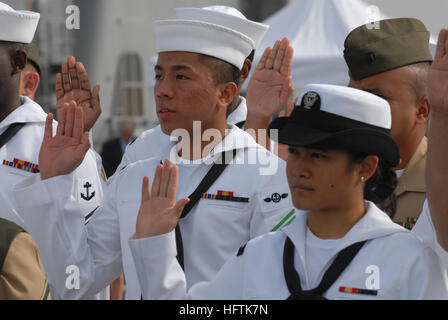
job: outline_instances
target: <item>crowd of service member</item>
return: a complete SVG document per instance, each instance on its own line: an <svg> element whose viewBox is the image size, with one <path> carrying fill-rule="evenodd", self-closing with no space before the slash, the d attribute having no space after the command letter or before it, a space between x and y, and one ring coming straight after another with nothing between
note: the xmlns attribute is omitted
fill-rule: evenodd
<svg viewBox="0 0 448 320"><path fill-rule="evenodd" d="M343 54L351 77L348 85L308 84L294 102L291 74L293 49L287 38L277 40L272 47L258 48L269 26L247 19L238 9L222 6L175 9L176 19L153 21L158 59L154 69L156 110L160 125L133 138L131 125L122 125L122 137L106 144L101 158L91 145L91 131L101 113L99 85L92 87L84 64L69 56L56 77L57 115L47 114L33 99L40 80L40 65L37 47L32 42L41 15L35 12L15 10L0 1L0 218L0 299L89 299L110 297L121 299L124 275L127 299L448 299L448 200L443 191L448 174L448 149L445 142L448 131L448 30L441 29L434 59L429 50L429 33L422 22L413 18L397 18L378 21L379 29L361 25L346 35ZM252 65L255 50L264 50L258 65ZM244 82L249 81L245 99L240 92ZM180 129L190 137L176 136Z"/></svg>

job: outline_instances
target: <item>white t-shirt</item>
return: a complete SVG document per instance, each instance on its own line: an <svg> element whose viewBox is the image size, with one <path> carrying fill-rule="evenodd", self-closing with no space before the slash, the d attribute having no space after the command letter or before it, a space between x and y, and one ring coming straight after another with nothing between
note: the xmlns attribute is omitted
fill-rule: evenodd
<svg viewBox="0 0 448 320"><path fill-rule="evenodd" d="M330 259L334 254L335 249L344 238L334 239L323 239L319 238L313 234L307 226L306 231L306 240L305 245L306 255L306 267L310 284L310 288L314 289L318 286L321 280L321 276L323 276L322 270L326 265Z"/></svg>

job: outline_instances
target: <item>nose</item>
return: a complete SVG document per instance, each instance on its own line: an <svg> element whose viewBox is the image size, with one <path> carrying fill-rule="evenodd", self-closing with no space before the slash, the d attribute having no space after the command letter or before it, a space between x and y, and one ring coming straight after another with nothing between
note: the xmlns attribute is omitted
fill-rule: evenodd
<svg viewBox="0 0 448 320"><path fill-rule="evenodd" d="M159 98L172 98L174 95L174 89L172 85L169 80L169 79L164 78L166 79L161 79L156 81L156 83L154 87L154 92L156 97Z"/></svg>
<svg viewBox="0 0 448 320"><path fill-rule="evenodd" d="M311 177L311 172L308 167L307 167L302 164L297 169L296 174L299 178L308 179Z"/></svg>
<svg viewBox="0 0 448 320"><path fill-rule="evenodd" d="M295 177L304 179L308 179L312 176L312 172L310 164L307 155L302 153L303 154L297 155L290 155L288 159L287 165L291 168L291 171Z"/></svg>

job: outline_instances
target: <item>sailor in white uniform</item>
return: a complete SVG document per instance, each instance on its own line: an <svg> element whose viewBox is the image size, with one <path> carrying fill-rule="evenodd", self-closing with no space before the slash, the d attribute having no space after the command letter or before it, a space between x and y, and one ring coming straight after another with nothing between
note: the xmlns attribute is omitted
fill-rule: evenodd
<svg viewBox="0 0 448 320"><path fill-rule="evenodd" d="M42 232L47 222L43 220L38 221L31 229L23 219L20 210L13 199L12 190L14 185L28 178L39 175L39 151L43 140L45 121L47 115L39 105L27 97L17 95L19 83L21 66L11 64L13 57L15 64L22 59L26 64L26 51L23 46L30 43L33 38L40 17L39 13L27 11L17 11L0 2L0 34L2 57L8 62L2 63L2 74L8 77L3 79L1 100L2 108L0 122L0 208L1 206L0 217L12 221L21 226L32 234L36 232ZM102 183L96 161L95 152L90 149L81 164L73 173L74 187L70 194L80 206L80 218L87 222L90 214L102 201ZM60 269L50 268L51 260L43 262L46 273L50 271L65 274L66 266ZM52 299L56 299L60 296L58 291L50 281ZM28 196L24 193L18 197L22 200ZM57 124L55 120L52 125L55 133ZM7 82L12 86L8 92ZM18 69L12 71L13 67Z"/></svg>
<svg viewBox="0 0 448 320"><path fill-rule="evenodd" d="M189 288L185 284L185 276L177 261L173 230L179 213L174 202L167 202L167 198L174 200L177 167L167 167L173 176L172 183L162 187L159 178L155 178L150 193L147 188L142 191L142 208L139 213L136 236L129 241L145 299L412 299L448 299L447 280L437 256L432 249L419 240L414 234L391 221L387 214L377 208L371 200L382 201L391 196L397 180L393 169L399 162L399 150L390 135L391 119L389 103L377 96L355 89L330 85L309 85L304 88L299 100L301 104L296 106L290 117L280 117L271 123L270 128L279 130L278 141L289 145L287 168L288 181L295 207L301 210L294 221L280 230L259 237L248 242L226 263L213 280L199 283ZM157 218L158 224L149 222ZM165 170L156 173L166 175Z"/></svg>
<svg viewBox="0 0 448 320"><path fill-rule="evenodd" d="M74 187L72 174L66 168L75 168L87 145L80 130L82 113L73 102L68 109L75 116L58 126L58 134L54 137L46 136L40 156L44 161L40 175L16 185L14 194L21 211L41 250L42 260L51 261L51 268L58 269L62 266L75 265L79 270L79 286L77 290L65 289L64 297L68 299L82 298L100 290L124 271L126 282L126 299L140 299L141 293L128 241L136 231L136 222L141 200L142 181L144 176L153 173L163 159L170 158L180 167L179 198L189 197L191 201L183 211L184 217L179 224L177 241L179 261L183 261L189 286L204 280L211 280L224 263L239 247L250 239L288 223L295 217L285 175L285 162L257 144L251 136L234 125L226 124L226 109L237 93L237 80L229 70L239 71L254 46L253 40L240 32L220 25L201 21L175 19L155 22L158 57L155 92L162 130L168 134L177 129L195 138L194 120L199 120L202 127L198 137L203 140L192 141L193 148L184 142L190 137L182 137L182 141L160 141L160 153L155 157L130 164L116 175L105 191L104 200L86 225L79 215L79 205L69 194ZM62 290L66 284L66 274L53 274L52 280ZM47 229L42 231L32 228L41 220L46 221ZM215 70L226 79L215 82ZM207 132L218 134L211 139L204 139ZM64 170L57 171L53 166L59 163ZM77 130L59 130L68 126ZM27 194L26 199L21 199L20 194ZM273 61L281 58L273 55ZM195 154L196 146L201 153Z"/></svg>
<svg viewBox="0 0 448 320"><path fill-rule="evenodd" d="M238 90L240 90L252 67L252 63L254 54L269 27L268 25L248 20L241 12L234 8L225 6L211 6L202 8L176 8L175 11L176 18L180 19L202 21L219 25L236 30L251 38L254 42L251 53L245 60L241 72L241 77L238 86ZM128 145L125 152L121 163L117 168L117 173L129 164L137 161L147 159L159 155L165 143L169 144L169 138L161 129L160 125L155 127L142 133L135 141ZM228 108L227 115L227 123L236 125L243 129L248 112L246 100L243 96L237 95ZM109 181L109 183L113 180L113 176Z"/></svg>

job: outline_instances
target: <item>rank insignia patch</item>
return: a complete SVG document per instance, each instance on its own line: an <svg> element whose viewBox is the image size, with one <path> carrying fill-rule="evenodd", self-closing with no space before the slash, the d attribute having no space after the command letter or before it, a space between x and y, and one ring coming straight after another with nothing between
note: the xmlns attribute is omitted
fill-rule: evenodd
<svg viewBox="0 0 448 320"><path fill-rule="evenodd" d="M281 201L281 199L283 199L287 198L288 194L286 193L281 194L281 195L278 193L273 193L269 199L269 197L264 199L265 202L271 202L277 203Z"/></svg>
<svg viewBox="0 0 448 320"><path fill-rule="evenodd" d="M77 188L78 192L77 196L78 204L84 206L88 206L89 210L91 211L96 208L99 204L99 194L98 181L90 178L78 178L77 183Z"/></svg>
<svg viewBox="0 0 448 320"><path fill-rule="evenodd" d="M234 193L235 192L218 190L218 194L210 194L204 193L202 196L203 199L220 200L226 201L243 202L249 202L249 198L243 197L236 197L235 198Z"/></svg>
<svg viewBox="0 0 448 320"><path fill-rule="evenodd" d="M40 171L37 164L15 158L14 159L13 161L3 160L3 165L16 168L20 170L26 171L32 173L39 173Z"/></svg>
<svg viewBox="0 0 448 320"><path fill-rule="evenodd" d="M349 293L354 294L360 294L371 295L376 296L378 292L377 290L373 290L365 289L355 288L340 286L339 288L339 292Z"/></svg>

